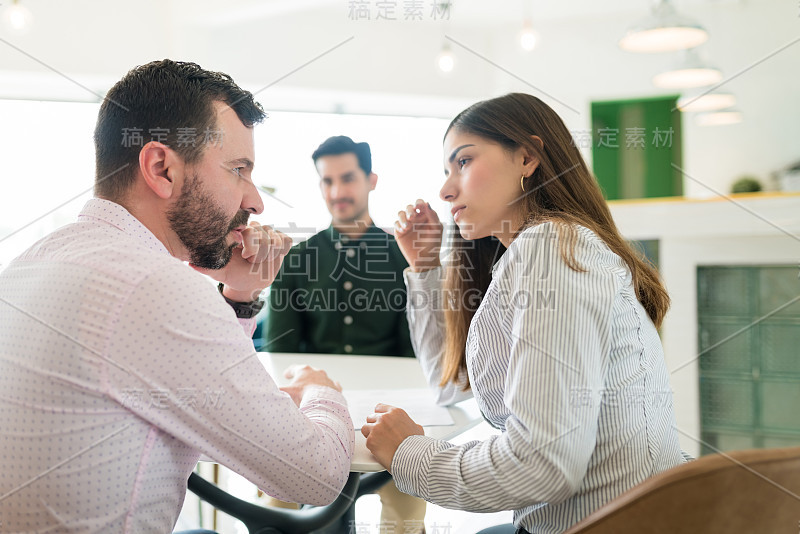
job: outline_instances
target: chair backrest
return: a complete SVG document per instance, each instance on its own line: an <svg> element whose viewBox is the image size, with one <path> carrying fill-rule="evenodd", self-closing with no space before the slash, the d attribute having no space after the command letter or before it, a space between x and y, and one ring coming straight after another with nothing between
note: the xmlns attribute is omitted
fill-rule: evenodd
<svg viewBox="0 0 800 534"><path fill-rule="evenodd" d="M628 491L599 509L569 530L564 534L673 533L698 533L707 534L800 532L800 446L794 448L749 450L708 455L658 474Z"/></svg>
<svg viewBox="0 0 800 534"><path fill-rule="evenodd" d="M391 475L385 471L366 474L352 472L339 496L329 506L305 507L299 510L265 507L250 503L231 495L195 473L191 473L188 482L188 489L217 509L243 522L250 534L303 534L316 531L325 532L337 531L347 532L354 519L354 504L357 499L366 494L373 493L391 480Z"/></svg>

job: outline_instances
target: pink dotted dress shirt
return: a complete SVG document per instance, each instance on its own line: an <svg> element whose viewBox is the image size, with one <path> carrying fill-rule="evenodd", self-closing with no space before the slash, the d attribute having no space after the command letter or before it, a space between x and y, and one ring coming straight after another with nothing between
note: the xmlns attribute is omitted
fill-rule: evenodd
<svg viewBox="0 0 800 534"><path fill-rule="evenodd" d="M347 478L354 445L354 432L343 395L328 387L307 388L299 410L287 394L281 392L256 357L248 332L252 332L253 320L240 322L209 280L170 255L162 243L122 206L105 200L90 199L75 222L40 240L0 273L0 527L0 532L171 532L182 505L188 477L201 454L243 475L266 493L286 501L325 505L336 497Z"/></svg>

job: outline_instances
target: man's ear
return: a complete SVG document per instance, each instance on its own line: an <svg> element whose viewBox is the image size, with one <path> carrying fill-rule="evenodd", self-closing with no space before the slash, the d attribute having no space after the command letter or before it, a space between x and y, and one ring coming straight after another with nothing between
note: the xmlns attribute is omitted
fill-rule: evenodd
<svg viewBox="0 0 800 534"><path fill-rule="evenodd" d="M540 162L539 156L523 148L523 163L525 176L531 176L538 166ZM543 142L540 137L533 135L535 136L530 136L540 155L544 151Z"/></svg>
<svg viewBox="0 0 800 534"><path fill-rule="evenodd" d="M374 190L376 187L378 179L378 175L376 173L372 172L368 175L368 179L370 183L370 191Z"/></svg>
<svg viewBox="0 0 800 534"><path fill-rule="evenodd" d="M180 184L176 183L176 179L182 176L184 165L181 158L167 146L159 142L151 141L142 148L139 154L139 167L144 181L151 190L160 198L167 199L180 192Z"/></svg>

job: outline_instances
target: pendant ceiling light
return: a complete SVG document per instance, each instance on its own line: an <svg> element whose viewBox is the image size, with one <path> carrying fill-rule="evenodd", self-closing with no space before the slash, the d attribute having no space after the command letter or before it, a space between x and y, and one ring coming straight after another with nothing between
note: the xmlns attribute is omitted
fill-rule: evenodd
<svg viewBox="0 0 800 534"><path fill-rule="evenodd" d="M699 23L678 14L669 0L655 0L650 16L633 27L626 34L619 42L619 47L626 51L648 53L666 52L690 48L700 45L708 39L708 33Z"/></svg>
<svg viewBox="0 0 800 534"><path fill-rule="evenodd" d="M742 114L739 110L731 109L729 110L724 110L698 114L695 118L695 123L700 126L710 126L736 124L742 122L743 118Z"/></svg>
<svg viewBox="0 0 800 534"><path fill-rule="evenodd" d="M715 111L733 107L736 103L736 99L734 95L726 93L709 93L696 96L685 96L680 98L677 103L677 107L683 112L698 112Z"/></svg>
<svg viewBox="0 0 800 534"><path fill-rule="evenodd" d="M526 51L532 51L535 47L539 38L533 27L533 25L530 19L526 19L520 32L519 37L519 42L522 49Z"/></svg>
<svg viewBox="0 0 800 534"><path fill-rule="evenodd" d="M455 58L448 44L446 42L437 58L437 64L441 72L446 74L451 72L455 66Z"/></svg>
<svg viewBox="0 0 800 534"><path fill-rule="evenodd" d="M670 89L677 89L701 87L708 86L720 82L723 78L722 72L715 67L709 65L703 61L697 49L689 49L682 53L682 59L668 71L656 75L653 79L653 83L656 87Z"/></svg>
<svg viewBox="0 0 800 534"><path fill-rule="evenodd" d="M4 9L2 18L5 26L10 32L18 34L23 34L28 32L32 24L33 16L30 10L19 3L19 0L15 0Z"/></svg>

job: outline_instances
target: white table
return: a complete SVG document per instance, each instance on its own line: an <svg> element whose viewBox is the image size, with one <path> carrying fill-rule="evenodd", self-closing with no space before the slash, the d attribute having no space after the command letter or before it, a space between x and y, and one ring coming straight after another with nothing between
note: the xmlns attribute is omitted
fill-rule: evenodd
<svg viewBox="0 0 800 534"><path fill-rule="evenodd" d="M284 370L294 364L306 364L326 371L331 378L339 382L345 390L425 388L429 387L416 358L377 356L354 356L319 354L259 353L258 357L279 386L286 385L289 381L283 377ZM425 426L425 435L440 439L451 439L465 432L479 423L483 419L473 398L447 408L456 424L445 426ZM357 430L355 437L355 451L351 466L352 472L372 472L384 470L367 448L362 434Z"/></svg>

